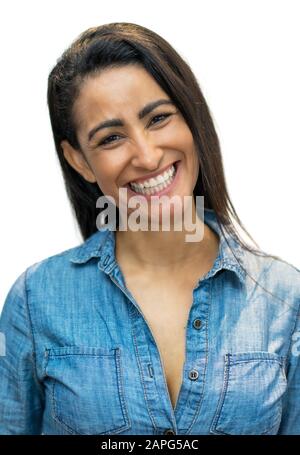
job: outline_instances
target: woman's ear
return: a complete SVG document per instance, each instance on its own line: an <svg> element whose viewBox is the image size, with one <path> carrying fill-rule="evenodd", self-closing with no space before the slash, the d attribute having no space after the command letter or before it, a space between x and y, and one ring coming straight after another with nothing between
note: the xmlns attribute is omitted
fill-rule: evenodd
<svg viewBox="0 0 300 455"><path fill-rule="evenodd" d="M91 183L95 183L96 179L89 165L81 151L75 149L71 146L67 140L63 140L60 145L63 151L64 156L67 161L77 172L81 174L83 178Z"/></svg>

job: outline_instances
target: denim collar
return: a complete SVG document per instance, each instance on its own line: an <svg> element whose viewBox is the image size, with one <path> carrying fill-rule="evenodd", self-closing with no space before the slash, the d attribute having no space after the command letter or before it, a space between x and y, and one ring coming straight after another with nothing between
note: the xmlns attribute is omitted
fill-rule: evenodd
<svg viewBox="0 0 300 455"><path fill-rule="evenodd" d="M244 250L235 239L225 232L222 232L218 223L215 213L212 209L204 208L204 221L209 226L217 233L220 239L219 252L212 267L202 279L206 279L216 274L219 270L226 269L235 273L243 283L245 280ZM70 261L77 264L84 264L92 258L100 258L98 265L100 269L109 274L117 264L115 256L115 232L108 229L95 231L87 240L77 247L73 248L70 257Z"/></svg>

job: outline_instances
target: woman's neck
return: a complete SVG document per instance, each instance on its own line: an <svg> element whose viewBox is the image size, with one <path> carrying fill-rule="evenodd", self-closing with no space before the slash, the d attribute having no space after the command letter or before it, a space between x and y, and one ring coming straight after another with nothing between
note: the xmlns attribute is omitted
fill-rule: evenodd
<svg viewBox="0 0 300 455"><path fill-rule="evenodd" d="M116 256L118 261L123 261L135 268L147 271L161 271L159 272L181 271L184 266L188 267L200 262L214 261L219 249L219 239L218 235L198 218L203 230L203 235L201 241L191 242L186 242L186 234L191 234L185 230L179 231L116 231Z"/></svg>

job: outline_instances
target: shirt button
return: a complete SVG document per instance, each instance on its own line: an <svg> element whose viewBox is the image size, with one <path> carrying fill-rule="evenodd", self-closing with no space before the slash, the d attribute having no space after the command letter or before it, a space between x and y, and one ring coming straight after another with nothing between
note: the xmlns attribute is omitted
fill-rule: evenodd
<svg viewBox="0 0 300 455"><path fill-rule="evenodd" d="M193 323L194 328L199 329L200 329L202 325L202 321L198 318L194 320Z"/></svg>
<svg viewBox="0 0 300 455"><path fill-rule="evenodd" d="M197 370L191 370L189 373L189 379L194 380L196 380L198 378L199 374Z"/></svg>
<svg viewBox="0 0 300 455"><path fill-rule="evenodd" d="M175 435L175 433L172 429L168 429L164 431L164 434L166 435L170 434L168 435Z"/></svg>

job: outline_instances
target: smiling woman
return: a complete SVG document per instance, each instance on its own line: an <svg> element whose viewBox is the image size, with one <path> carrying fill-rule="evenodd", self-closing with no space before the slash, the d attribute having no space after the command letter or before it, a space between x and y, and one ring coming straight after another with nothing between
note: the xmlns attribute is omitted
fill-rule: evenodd
<svg viewBox="0 0 300 455"><path fill-rule="evenodd" d="M5 355L0 355L0 433L7 434L300 434L300 354L293 344L299 334L300 270L280 258L249 246L239 235L235 224L246 231L236 213L227 191L219 142L207 104L191 68L163 38L145 27L129 23L112 23L85 30L63 54L50 73L48 81L48 104L54 140L68 195L83 238L82 244L29 266L12 285L1 313L0 330L5 336ZM132 202L136 196L146 204L140 216L152 226L154 216L151 207L155 200L160 205L158 229L121 229L97 228L99 197L106 197L121 212L123 191L127 193L126 220L133 214ZM196 226L202 229L201 241L186 242L187 224L177 224L175 207L186 220L188 212L186 202ZM164 208L174 199L170 230L164 230ZM204 198L204 211L198 211L197 198Z"/></svg>

